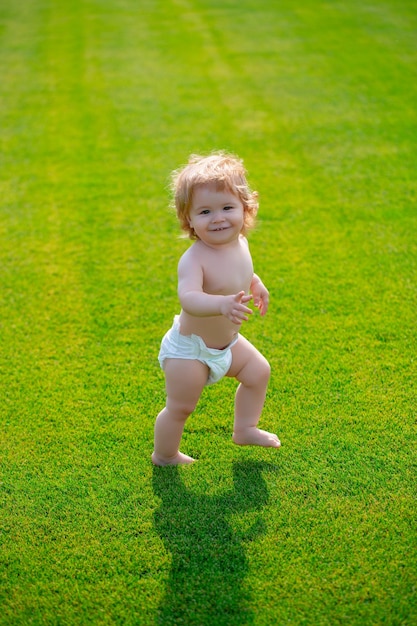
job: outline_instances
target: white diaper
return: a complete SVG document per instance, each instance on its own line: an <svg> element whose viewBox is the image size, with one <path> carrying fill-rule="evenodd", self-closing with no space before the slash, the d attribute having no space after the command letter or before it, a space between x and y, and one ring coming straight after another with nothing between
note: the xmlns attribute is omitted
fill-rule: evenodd
<svg viewBox="0 0 417 626"><path fill-rule="evenodd" d="M229 371L232 361L232 356L231 347L238 341L238 334L226 348L220 350L218 349L208 348L200 336L193 334L188 336L180 334L179 315L174 317L173 326L165 335L162 341L158 358L161 368L164 369L164 361L168 358L197 360L207 365L209 370L207 385L213 384L222 378Z"/></svg>

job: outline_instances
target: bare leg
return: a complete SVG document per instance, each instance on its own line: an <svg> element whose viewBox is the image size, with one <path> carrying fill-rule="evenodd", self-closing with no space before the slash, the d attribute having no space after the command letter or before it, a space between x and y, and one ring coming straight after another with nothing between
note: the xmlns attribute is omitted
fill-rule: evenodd
<svg viewBox="0 0 417 626"><path fill-rule="evenodd" d="M207 366L197 360L175 359L167 359L165 363L165 372L167 397L166 406L157 417L155 425L155 436L154 451L152 455L152 463L160 466L192 463L195 459L180 452L179 447L186 420L193 411L198 401L207 380L208 372Z"/></svg>
<svg viewBox="0 0 417 626"><path fill-rule="evenodd" d="M268 362L249 341L240 336L238 341L232 349L233 357L232 365L227 375L234 377L240 382L236 393L235 406L235 415L233 441L239 445L255 445L278 448L281 444L277 435L257 428L264 403L270 374L270 368Z"/></svg>

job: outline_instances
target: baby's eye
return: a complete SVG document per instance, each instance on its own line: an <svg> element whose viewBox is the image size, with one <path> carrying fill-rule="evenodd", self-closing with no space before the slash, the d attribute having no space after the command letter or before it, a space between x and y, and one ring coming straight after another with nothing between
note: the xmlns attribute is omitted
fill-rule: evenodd
<svg viewBox="0 0 417 626"><path fill-rule="evenodd" d="M209 210L208 209L204 209L202 210L201 210L200 214L205 215L209 214Z"/></svg>
<svg viewBox="0 0 417 626"><path fill-rule="evenodd" d="M226 210L229 210L233 209L233 206L225 206L224 209L224 210L228 211Z"/></svg>

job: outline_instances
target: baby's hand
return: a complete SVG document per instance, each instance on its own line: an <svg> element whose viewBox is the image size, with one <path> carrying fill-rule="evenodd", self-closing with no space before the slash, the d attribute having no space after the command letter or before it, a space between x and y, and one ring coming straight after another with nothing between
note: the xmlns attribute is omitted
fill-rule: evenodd
<svg viewBox="0 0 417 626"><path fill-rule="evenodd" d="M248 321L248 315L252 314L252 310L244 305L252 299L252 295L246 295L244 291L242 291L234 295L228 296L224 296L224 298L221 309L221 313L231 321L236 324L240 324L244 321Z"/></svg>
<svg viewBox="0 0 417 626"><path fill-rule="evenodd" d="M266 314L268 308L269 300L269 292L260 280L252 283L251 287L251 291L254 299L254 304L258 309L262 317Z"/></svg>

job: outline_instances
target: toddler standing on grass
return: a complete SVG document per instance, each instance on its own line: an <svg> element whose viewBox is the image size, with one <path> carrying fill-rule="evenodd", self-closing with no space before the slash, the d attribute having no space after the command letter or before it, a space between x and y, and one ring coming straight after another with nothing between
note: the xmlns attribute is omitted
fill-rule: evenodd
<svg viewBox="0 0 417 626"><path fill-rule="evenodd" d="M233 440L237 445L255 445L278 448L281 444L277 436L257 428L265 399L270 373L269 363L252 344L239 333L240 327L253 312L247 305L252 298L262 317L266 314L270 295L261 280L254 272L251 255L245 235L254 222L258 207L257 193L250 190L242 161L227 153L215 153L206 157L192 156L184 168L173 173L173 188L177 214L182 228L195 243L181 256L178 267L178 293L182 309L162 341L158 360L165 373L167 398L165 407L156 419L154 450L151 461L158 466L193 463L194 459L180 452L179 448L185 422L194 409L205 386L215 383L224 376L235 377L239 383L236 394Z"/></svg>

